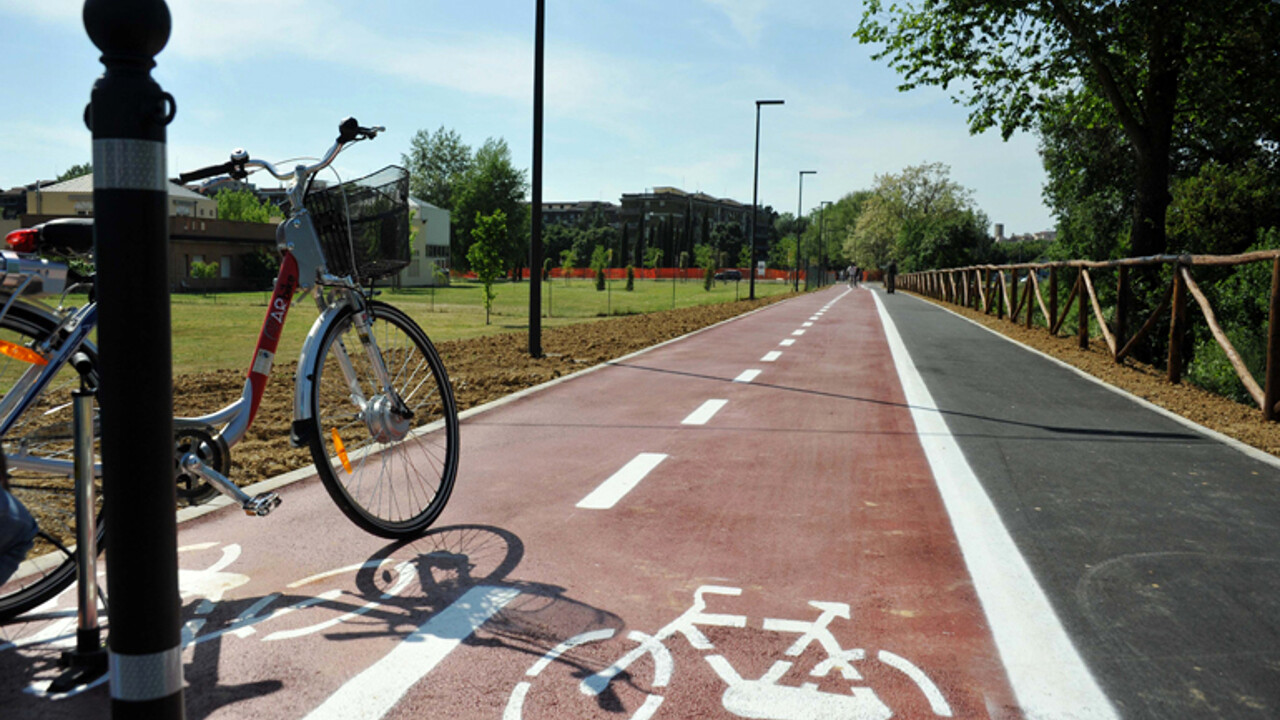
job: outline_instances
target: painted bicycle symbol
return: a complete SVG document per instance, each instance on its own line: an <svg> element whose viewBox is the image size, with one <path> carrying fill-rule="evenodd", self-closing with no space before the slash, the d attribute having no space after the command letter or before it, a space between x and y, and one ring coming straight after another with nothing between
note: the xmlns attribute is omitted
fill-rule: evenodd
<svg viewBox="0 0 1280 720"><path fill-rule="evenodd" d="M762 622L764 631L800 635L783 653L790 658L798 657L815 642L827 656L808 673L813 678L824 678L835 672L850 683L848 695L820 690L816 683L806 682L796 686L779 683L794 666L795 660L777 660L759 679L744 678L723 654L719 653L700 627L746 628L747 616L707 612L707 595L740 596L741 588L705 585L695 590L693 604L673 621L652 635L634 630L626 636L637 645L608 667L581 680L578 689L583 696L599 696L616 678L644 656L651 656L654 678L650 687L656 691L668 687L674 670L674 660L665 642L680 633L701 656L726 686L720 700L725 709L737 716L765 720L886 720L895 714L870 687L853 684L865 680L855 665L873 661L873 657L863 648L844 649L828 627L837 619L850 620L850 608L847 603L812 601L808 604L820 612L812 621L767 618ZM542 671L575 647L611 639L616 631L611 628L585 632L565 640L536 661L526 672L526 679L516 685L509 698L502 720L523 720L525 703ZM874 660L903 674L919 689L936 717L952 717L952 710L941 692L922 670L901 656L883 649L874 654ZM651 719L665 699L655 692L646 692L646 698L628 718L635 720Z"/></svg>

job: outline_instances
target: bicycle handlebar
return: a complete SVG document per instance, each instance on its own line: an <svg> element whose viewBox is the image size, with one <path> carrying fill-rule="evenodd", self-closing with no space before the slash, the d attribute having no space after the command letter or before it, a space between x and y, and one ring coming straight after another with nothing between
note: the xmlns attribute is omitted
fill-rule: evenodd
<svg viewBox="0 0 1280 720"><path fill-rule="evenodd" d="M292 171L284 173L280 172L270 162L251 158L244 149L233 150L229 162L180 174L177 180L178 184L183 184L225 174L240 181L248 175L247 168L259 168L265 170L280 181L288 181L297 177L299 181L318 172L331 164L336 157L346 145L365 139L372 139L385 130L383 126L361 127L355 118L348 117L339 126L339 136L319 162L310 166L299 165Z"/></svg>

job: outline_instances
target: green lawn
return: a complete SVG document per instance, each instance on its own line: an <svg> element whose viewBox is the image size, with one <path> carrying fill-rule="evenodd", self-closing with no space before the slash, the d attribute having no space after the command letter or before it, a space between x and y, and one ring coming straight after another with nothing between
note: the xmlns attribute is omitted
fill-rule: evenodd
<svg viewBox="0 0 1280 720"><path fill-rule="evenodd" d="M251 292L210 295L181 294L172 296L173 366L176 374L222 369L248 369L270 293ZM682 307L727 302L748 296L748 283L716 283L711 291L703 290L701 281L636 280L634 292L625 292L625 280L611 281L611 291L596 291L593 280L577 279L566 281L560 279L542 283L543 327L553 327L618 315L652 312L673 307ZM452 286L434 290L422 288L382 291L379 299L395 305L413 317L434 341L481 336L501 332L527 331L529 283L498 283L490 323L486 325L481 284L456 280ZM291 311L277 354L277 362L295 361L317 312L312 297L299 295ZM757 281L756 297L765 297L789 292L789 284Z"/></svg>

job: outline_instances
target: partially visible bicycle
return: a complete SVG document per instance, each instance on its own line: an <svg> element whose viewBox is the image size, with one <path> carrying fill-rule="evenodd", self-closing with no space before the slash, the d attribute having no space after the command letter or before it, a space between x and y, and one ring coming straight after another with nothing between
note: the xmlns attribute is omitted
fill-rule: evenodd
<svg viewBox="0 0 1280 720"><path fill-rule="evenodd" d="M174 473L180 500L197 505L223 492L251 516L265 516L281 503L271 491L251 497L229 480L230 448L243 438L258 410L274 361L282 328L297 292L310 291L320 311L300 354L295 383L291 440L296 447L309 446L318 474L334 502L356 525L375 535L396 539L418 537L439 517L452 491L458 463L458 416L452 389L439 355L423 330L406 313L373 298L372 281L401 271L410 261L407 171L394 166L357 180L313 189L313 181L349 144L376 137L382 127L363 127L350 117L339 126L339 137L319 161L284 172L237 149L228 162L180 175L182 183L225 175L240 181L259 169L290 185L288 215L277 228L280 269L239 400L202 417L175 418ZM40 526L37 545L15 575L0 588L0 620L15 616L49 599L72 581L75 573L75 520L70 397L77 386L96 387L96 349L91 337L97 322L91 275L79 275L67 264L43 256L74 258L92 252L92 219L63 219L10 233L0 259L0 480L30 510ZM88 301L78 308L69 305L76 287L89 289ZM61 297L56 308L34 301L35 295Z"/></svg>

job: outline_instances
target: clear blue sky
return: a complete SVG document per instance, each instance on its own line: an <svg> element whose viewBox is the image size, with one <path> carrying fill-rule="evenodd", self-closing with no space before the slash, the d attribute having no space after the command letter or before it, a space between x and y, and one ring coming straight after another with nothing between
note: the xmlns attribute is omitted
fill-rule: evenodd
<svg viewBox="0 0 1280 720"><path fill-rule="evenodd" d="M1019 135L1006 143L995 133L969 136L963 109L938 90L897 91L898 78L852 38L861 4L835 0L548 0L544 200L617 200L621 194L667 184L750 202L755 99L782 98L787 105L762 109L760 202L795 212L799 169L820 171L804 179L804 209L872 185L874 176L924 162L946 162L955 180L973 190L977 204L1009 233L1050 229L1053 221L1040 196L1044 175L1033 136ZM356 146L339 160L340 170L355 175L398 160L416 129L454 128L474 148L490 136L506 138L518 167L530 167L534 2L497 0L168 0L174 28L154 75L177 98L178 115L169 129L170 173L223 161L233 147L272 161L324 151L345 115L389 128L377 141ZM6 188L53 176L91 156L91 140L80 119L94 80L103 69L80 21L82 0L0 0L0 67L5 68L5 106L0 112L0 186Z"/></svg>

